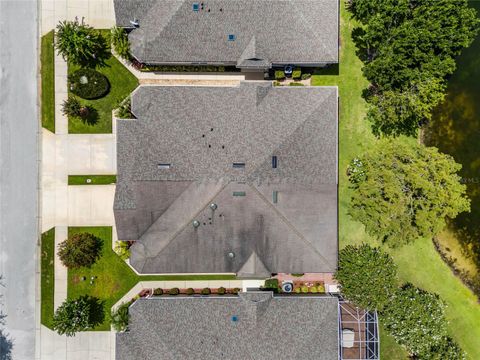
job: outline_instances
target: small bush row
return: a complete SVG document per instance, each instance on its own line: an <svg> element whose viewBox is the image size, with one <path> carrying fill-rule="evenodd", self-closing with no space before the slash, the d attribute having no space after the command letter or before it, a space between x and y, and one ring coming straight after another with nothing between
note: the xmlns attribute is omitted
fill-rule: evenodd
<svg viewBox="0 0 480 360"><path fill-rule="evenodd" d="M177 295L181 294L192 295L196 294L195 289L191 288L186 289L184 293L181 292L179 288L172 288L167 291L160 288L157 288L153 290L153 295L158 296L165 295L163 294L173 295ZM236 295L240 292L240 288L235 288L228 290L225 287L221 287L217 289L216 294L219 295L232 294ZM210 288L206 287L207 288L203 288L200 292L201 295L208 295L212 294L212 290Z"/></svg>

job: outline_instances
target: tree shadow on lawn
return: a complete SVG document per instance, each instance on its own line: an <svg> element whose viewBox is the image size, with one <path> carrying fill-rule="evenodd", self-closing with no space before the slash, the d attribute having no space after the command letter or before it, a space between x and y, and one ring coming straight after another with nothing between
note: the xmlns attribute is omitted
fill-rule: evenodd
<svg viewBox="0 0 480 360"><path fill-rule="evenodd" d="M438 147L440 151L451 155L459 163L463 165L460 172L461 180L467 187L467 193L471 201L471 212L459 214L449 225L467 254L472 254L477 267L480 268L480 224L478 220L480 216L480 104L477 98L480 93L480 39L478 36L471 47L465 50L457 60L457 72L449 79L447 95L444 102L434 110L432 120L425 129L425 145Z"/></svg>
<svg viewBox="0 0 480 360"><path fill-rule="evenodd" d="M99 119L99 114L97 110L92 106L88 105L87 108L88 112L86 116L81 118L82 122L87 125L92 126L96 125L98 123Z"/></svg>
<svg viewBox="0 0 480 360"><path fill-rule="evenodd" d="M8 334L6 334L4 330L0 328L0 360L12 360L13 341Z"/></svg>
<svg viewBox="0 0 480 360"><path fill-rule="evenodd" d="M79 64L81 67L94 69L103 67L107 66L106 61L112 56L110 47L106 36L100 33L99 36L99 51L95 54L95 58Z"/></svg>
<svg viewBox="0 0 480 360"><path fill-rule="evenodd" d="M90 322L93 328L103 323L105 319L105 301L97 298L96 297L86 296L90 305Z"/></svg>

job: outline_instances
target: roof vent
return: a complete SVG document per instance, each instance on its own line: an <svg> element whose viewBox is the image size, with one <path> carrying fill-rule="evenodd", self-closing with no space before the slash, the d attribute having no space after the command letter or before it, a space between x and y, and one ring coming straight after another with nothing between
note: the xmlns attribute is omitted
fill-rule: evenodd
<svg viewBox="0 0 480 360"><path fill-rule="evenodd" d="M169 163L161 163L159 164L158 165L158 169L169 169L171 168L171 164Z"/></svg>
<svg viewBox="0 0 480 360"><path fill-rule="evenodd" d="M272 168L275 168L273 169L277 168L277 156L272 156Z"/></svg>
<svg viewBox="0 0 480 360"><path fill-rule="evenodd" d="M234 197L242 197L246 196L246 192L242 191L234 191L233 194Z"/></svg>
<svg viewBox="0 0 480 360"><path fill-rule="evenodd" d="M228 34L228 41L235 41L236 37L235 34Z"/></svg>
<svg viewBox="0 0 480 360"><path fill-rule="evenodd" d="M134 18L134 19L129 21L131 25L133 25L135 27L139 27L139 23L138 19Z"/></svg>
<svg viewBox="0 0 480 360"><path fill-rule="evenodd" d="M192 224L194 228L198 228L200 226L200 222L196 220L195 219L192 223Z"/></svg>
<svg viewBox="0 0 480 360"><path fill-rule="evenodd" d="M238 320L238 316L234 315L231 317L232 322L237 322Z"/></svg>
<svg viewBox="0 0 480 360"><path fill-rule="evenodd" d="M229 252L228 255L229 258L232 259L236 256L235 255L233 252Z"/></svg>
<svg viewBox="0 0 480 360"><path fill-rule="evenodd" d="M200 8L200 7L199 3L196 3L196 2L192 4L192 9L194 12L198 12Z"/></svg>
<svg viewBox="0 0 480 360"><path fill-rule="evenodd" d="M233 168L239 169L241 168L245 168L245 163L243 162L234 162L233 164Z"/></svg>
<svg viewBox="0 0 480 360"><path fill-rule="evenodd" d="M211 210L215 211L218 207L217 204L213 203L212 202L209 206Z"/></svg>

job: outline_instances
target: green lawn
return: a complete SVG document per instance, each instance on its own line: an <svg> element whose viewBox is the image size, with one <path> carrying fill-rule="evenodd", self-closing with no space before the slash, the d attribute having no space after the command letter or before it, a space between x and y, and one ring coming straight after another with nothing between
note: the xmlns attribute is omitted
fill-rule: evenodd
<svg viewBox="0 0 480 360"><path fill-rule="evenodd" d="M369 125L364 119L366 109L364 101L361 97L362 90L368 85L361 72L362 64L355 54L356 49L351 38L351 32L355 25L346 11L343 2L341 2L341 45L339 69L329 69L312 77L312 85L337 85L339 89L340 102L339 135L339 234L340 249L349 244L359 244L363 242L379 245L377 241L368 236L361 224L352 220L348 215L348 210L351 193L346 176L346 168L351 159L364 151L374 144L376 140L372 133ZM449 332L468 353L469 359L480 359L480 348L477 344L480 337L480 308L471 292L452 273L436 252L430 240L419 239L414 244L390 251L399 268L400 278L421 287L439 294L448 304L447 316L450 321ZM385 337L386 341L381 341L381 349L382 359L406 359L405 352L389 337ZM402 137L402 141L414 142L416 139Z"/></svg>
<svg viewBox="0 0 480 360"><path fill-rule="evenodd" d="M54 311L54 267L55 245L55 229L54 227L41 235L41 323L46 326L52 329L52 323Z"/></svg>
<svg viewBox="0 0 480 360"><path fill-rule="evenodd" d="M55 108L54 67L54 31L52 30L41 38L41 53L40 57L41 65L41 112L42 126L54 133L55 131Z"/></svg>
<svg viewBox="0 0 480 360"><path fill-rule="evenodd" d="M68 175L68 185L105 185L112 184L116 183L116 175ZM86 179L90 179L91 181L89 184Z"/></svg>
<svg viewBox="0 0 480 360"><path fill-rule="evenodd" d="M90 295L98 298L104 302L105 315L108 315L111 307L139 281L158 280L208 280L235 279L234 275L176 275L154 276L139 276L122 260L115 253L112 249L112 231L111 227L69 227L68 232L69 236L76 233L87 232L94 234L101 239L103 243L101 257L91 268L84 268L68 270L68 298L76 298L82 295ZM110 323L107 316L105 321L93 330L110 330ZM92 286L89 282L92 276L96 277ZM86 277L86 281L81 280L82 277Z"/></svg>
<svg viewBox="0 0 480 360"><path fill-rule="evenodd" d="M69 133L112 133L112 110L116 108L119 102L126 98L138 85L138 81L135 76L128 71L113 55L106 62L105 66L96 68L98 71L106 76L110 83L110 91L105 97L94 100L85 100L81 99L81 102L94 108L98 113L98 118L96 123L92 125L84 123L78 118L69 118ZM68 69L69 75L80 67L69 64Z"/></svg>

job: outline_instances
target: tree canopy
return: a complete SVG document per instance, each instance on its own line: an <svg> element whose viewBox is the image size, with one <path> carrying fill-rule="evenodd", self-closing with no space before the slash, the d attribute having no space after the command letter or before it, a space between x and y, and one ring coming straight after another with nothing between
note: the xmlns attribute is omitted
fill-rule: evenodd
<svg viewBox="0 0 480 360"><path fill-rule="evenodd" d="M86 65L94 65L97 63L102 61L106 56L107 46L105 40L100 33L93 28L85 24L76 21L65 21L61 22L57 25L56 38L55 44L58 52L66 60L74 64L85 66Z"/></svg>
<svg viewBox="0 0 480 360"><path fill-rule="evenodd" d="M401 0L350 0L349 10L362 26L353 30L354 39L359 49L359 54L364 63L363 73L372 85L374 96L366 98L370 105L369 118L379 132L387 135L412 134L424 123L430 119L430 111L443 97L445 77L453 73L455 69L455 57L460 54L461 50L471 44L477 34L479 23L475 9L469 7L466 0L427 0L423 1ZM386 122L387 126L380 126L382 121ZM399 119L395 119L396 113Z"/></svg>
<svg viewBox="0 0 480 360"><path fill-rule="evenodd" d="M447 335L447 323L444 314L445 305L438 295L427 292L410 284L406 284L394 294L382 313L381 318L384 327L396 340L399 344L403 345L408 349L410 353L417 356L425 354L433 354L432 349L441 345Z"/></svg>
<svg viewBox="0 0 480 360"><path fill-rule="evenodd" d="M77 299L71 300L66 300L55 312L53 320L53 328L60 335L74 336L76 332L83 331L90 329L93 325L91 321L91 302L89 298L84 296Z"/></svg>
<svg viewBox="0 0 480 360"><path fill-rule="evenodd" d="M431 238L443 229L447 218L453 219L460 213L470 210L470 200L465 196L466 186L460 183L460 179L457 173L461 167L451 156L440 153L435 147L427 147L415 143L409 144L396 140L382 139L376 146L357 158L353 159L348 169L350 185L353 191L349 213L354 219L363 223L367 232L392 246L409 242L421 237Z"/></svg>
<svg viewBox="0 0 480 360"><path fill-rule="evenodd" d="M341 250L339 256L339 266L337 271L335 277L340 283L343 295L349 300L361 307L368 309L382 310L385 305L389 302L391 297L395 292L397 288L396 267L391 257L387 254L378 248L373 248L365 243L358 247L350 245Z"/></svg>
<svg viewBox="0 0 480 360"><path fill-rule="evenodd" d="M91 266L99 256L100 252L101 244L99 239L93 235L88 233L79 233L71 236L60 244L59 245L58 255L63 264L68 268L77 268L85 266L86 267Z"/></svg>

